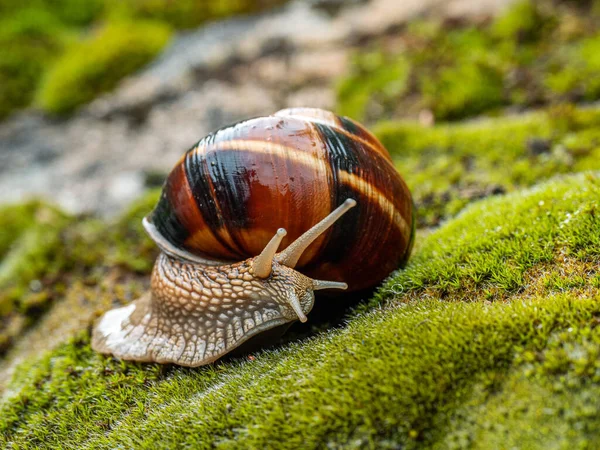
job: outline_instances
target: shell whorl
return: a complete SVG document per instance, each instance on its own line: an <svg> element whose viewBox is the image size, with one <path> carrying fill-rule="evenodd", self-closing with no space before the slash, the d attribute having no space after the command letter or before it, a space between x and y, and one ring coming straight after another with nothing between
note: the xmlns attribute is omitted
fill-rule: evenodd
<svg viewBox="0 0 600 450"><path fill-rule="evenodd" d="M284 227L288 233L281 244L283 249L317 220L325 216L347 198L356 198L359 206L313 243L302 256L297 266L309 276L349 282L351 289L360 289L374 285L407 260L412 243L413 233L412 202L408 188L393 166L389 153L369 131L350 119L339 117L328 111L306 108L297 108L280 111L272 116L251 119L223 128L205 137L186 153L173 169L165 183L159 203L147 219L171 246L200 258L227 261L238 261L258 255L279 227Z"/></svg>

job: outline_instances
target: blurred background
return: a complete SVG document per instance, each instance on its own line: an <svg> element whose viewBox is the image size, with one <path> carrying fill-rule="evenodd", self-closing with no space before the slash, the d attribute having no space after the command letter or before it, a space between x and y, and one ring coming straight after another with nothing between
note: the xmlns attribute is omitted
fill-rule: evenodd
<svg viewBox="0 0 600 450"><path fill-rule="evenodd" d="M240 119L270 113L286 106L311 106L327 108L372 125L388 119L416 120L424 125L485 115L495 115L566 102L590 102L600 98L600 2L542 0L125 0L0 0L0 204L40 195L72 213L93 212L105 217L115 216L148 188L161 184L166 173L183 152L211 130Z"/></svg>

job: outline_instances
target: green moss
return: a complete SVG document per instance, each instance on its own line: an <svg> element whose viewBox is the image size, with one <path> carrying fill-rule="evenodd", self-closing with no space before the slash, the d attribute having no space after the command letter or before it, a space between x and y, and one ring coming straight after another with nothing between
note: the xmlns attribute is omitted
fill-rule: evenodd
<svg viewBox="0 0 600 450"><path fill-rule="evenodd" d="M371 120L388 115L398 116L415 115L423 108L432 110L436 117L443 119L451 119L475 114L505 103L503 79L499 58L490 49L493 44L487 36L473 28L446 30L433 24L428 27L426 23L409 28L407 39L409 44L406 50L398 55L391 55L380 51L359 53L354 56L350 74L338 83L338 112L362 120Z"/></svg>
<svg viewBox="0 0 600 450"><path fill-rule="evenodd" d="M545 79L545 83L551 91L561 96L574 97L581 97L588 100L596 100L600 95L600 34L583 40L566 48L554 58Z"/></svg>
<svg viewBox="0 0 600 450"><path fill-rule="evenodd" d="M423 98L423 107L430 109L438 119L454 119L477 114L486 110L492 109L505 103L503 75L502 71L504 63L496 52L491 51L495 44L487 35L474 28L466 28L458 30L452 30L434 38L431 43L434 48L427 51L423 50L423 54L415 57L422 67L416 72L419 91Z"/></svg>
<svg viewBox="0 0 600 450"><path fill-rule="evenodd" d="M62 254L60 250L61 240L60 232L69 224L69 218L53 211L48 213L48 218L43 218L23 232L13 244L10 251L5 255L0 266L0 290L2 294L0 298L0 304L5 305L12 302L18 302L21 308L28 309L30 302L26 301L26 294L30 289L29 285L35 280L41 283L38 279L42 276L52 279L58 276L65 263L61 258ZM35 291L39 288L31 288Z"/></svg>
<svg viewBox="0 0 600 450"><path fill-rule="evenodd" d="M381 292L390 294L428 288L444 293L465 291L466 283L473 289L485 289L493 286L504 291L517 291L523 288L525 272L538 264L551 262L557 253L580 260L597 259L600 255L600 236L589 231L597 228L600 222L596 212L600 198L600 182L596 175L584 174L577 177L568 177L563 180L558 179L532 191L517 202L512 200L519 195L494 198L468 208L459 217L428 237L427 243L421 245L419 254L414 258L410 266L388 282ZM575 184L582 183L586 188L579 190L572 187L575 179Z"/></svg>
<svg viewBox="0 0 600 450"><path fill-rule="evenodd" d="M502 15L491 23L475 27L471 25L441 25L436 22L413 25L402 32L401 45L383 47L397 50L378 51L364 50L355 55L348 74L338 84L338 111L357 119L371 121L393 117L418 117L422 111L430 111L437 120L455 120L484 113L493 114L501 107L510 106L521 108L562 102L600 99L600 75L598 34L600 30L591 5L578 6L572 3L527 0L515 3ZM404 69L400 74L396 73L395 64L400 64Z"/></svg>
<svg viewBox="0 0 600 450"><path fill-rule="evenodd" d="M62 50L69 37L52 15L42 11L30 10L25 10L16 15L0 19L0 46L3 50L0 60L0 119L6 117L13 111L29 104L33 98L35 90L44 68L54 59L56 54Z"/></svg>
<svg viewBox="0 0 600 450"><path fill-rule="evenodd" d="M88 39L73 46L64 53L48 74L41 87L38 98L39 103L46 111L54 113L66 113L91 100L100 93L114 88L120 79L145 65L158 53L169 40L170 32L168 28L158 23L134 22L136 23L113 23L105 26Z"/></svg>
<svg viewBox="0 0 600 450"><path fill-rule="evenodd" d="M49 112L66 113L115 86L120 79L150 61L167 42L171 27L186 28L200 25L207 21L260 10L282 4L286 0L262 0L258 2L246 0L209 1L131 0L116 2L105 0L34 0L23 2L0 0L0 42L3 52L0 62L0 121L18 109L31 105L37 94L38 103ZM77 36L88 36L90 31L96 30L95 35L79 43L73 43ZM115 24L102 27L102 23L107 21Z"/></svg>
<svg viewBox="0 0 600 450"><path fill-rule="evenodd" d="M423 109L429 109L439 118L456 118L478 113L493 106L498 106L504 102L503 79L490 48L492 44L487 36L475 28L449 30L434 24L423 23L411 26L406 32L405 43L402 51L397 54L378 52L365 52L354 55L349 75L338 83L338 111L357 119L369 121L383 117L415 116Z"/></svg>
<svg viewBox="0 0 600 450"><path fill-rule="evenodd" d="M388 122L375 127L374 131L391 153L399 172L403 175L412 191L418 210L418 220L421 225L436 225L442 220L456 214L467 204L474 199L513 190L536 183L557 173L565 173L577 170L600 170L599 150L600 136L598 131L600 116L596 110L590 110L562 107L512 118L491 119L462 124L447 124L425 127L409 122Z"/></svg>
<svg viewBox="0 0 600 450"><path fill-rule="evenodd" d="M441 69L434 79L429 78L423 79L422 92L424 103L430 106L435 116L441 119L454 119L477 114L504 104L503 81L502 75L493 67L480 62L472 62L468 61L464 63L457 63L455 66Z"/></svg>
<svg viewBox="0 0 600 450"><path fill-rule="evenodd" d="M188 28L200 25L205 22L231 16L253 12L283 4L285 0L262 0L258 1L246 0L231 0L209 1L181 0L175 3L169 0L127 0L123 6L127 9L129 14L135 17L157 20L168 23L177 28Z"/></svg>
<svg viewBox="0 0 600 450"><path fill-rule="evenodd" d="M516 346L527 345L529 349L540 349L555 330L567 329L571 321L592 322L599 309L597 300L572 301L564 297L508 305L448 304L430 300L357 318L344 330L278 351L262 354L253 362L239 362L197 370L174 368L166 371L155 365L135 365L106 360L90 351L85 338L66 345L30 369L22 380L18 397L13 399L14 409L3 407L3 417L13 428L5 444L24 442L44 448L62 445L68 448L108 448L119 444L138 448L209 447L212 442L223 448L246 446L265 448L313 448L328 445L350 447L375 446L379 448L406 445L411 448L433 439L441 430L431 429L432 418L442 421L468 393L468 380L493 379L496 371L499 377L510 366Z"/></svg>
<svg viewBox="0 0 600 450"><path fill-rule="evenodd" d="M0 426L5 446L85 448L110 448L123 445L136 448L223 447L289 448L342 447L425 447L462 439L474 445L501 439L506 434L536 429L545 416L539 400L540 389L554 389L562 374L569 373L573 380L562 385L579 400L572 425L547 432L569 442L584 441L597 422L583 391L592 383L600 342L594 330L600 311L598 288L581 293L581 284L561 286L561 294L543 280L547 269L568 257L574 266L600 263L599 216L596 211L600 195L600 179L591 173L557 179L526 192L482 201L427 237L405 271L395 275L377 297L378 308L362 307L343 328L320 333L312 338L255 355L251 360L231 360L196 369L119 362L90 351L87 331L37 361L29 361L19 369L0 407ZM473 414L479 408L491 414L504 411L494 395L504 395L510 400L514 381L524 372L530 374L531 389L520 388L512 400L536 406L512 410L497 427L486 427L485 414ZM568 394L552 396L553 406L565 411L571 404ZM486 292L495 289L513 302L485 302ZM515 289L514 281L528 276L533 290ZM456 302L462 296L458 288L471 295L471 302ZM595 274L582 266L580 273L589 281ZM553 276L558 278L564 269L557 265ZM568 350L584 343L584 352Z"/></svg>
<svg viewBox="0 0 600 450"><path fill-rule="evenodd" d="M341 81L338 87L338 113L352 117L374 116L378 114L377 108L391 109L395 105L383 105L388 99L397 97L404 94L408 87L408 78L410 71L409 62L403 58L395 58L392 62L381 52L372 52L356 58L354 65L355 74ZM373 68L385 64L387 68L385 71L372 71ZM372 75L365 77L365 73Z"/></svg>
<svg viewBox="0 0 600 450"><path fill-rule="evenodd" d="M73 219L50 206L37 202L30 202L22 205L5 206L0 209L0 270L0 356L9 348L13 340L30 323L29 318L45 309L52 296L49 286L57 280L66 264L61 247L63 243L62 234Z"/></svg>
<svg viewBox="0 0 600 450"><path fill-rule="evenodd" d="M119 279L124 284L150 272L157 251L156 247L142 229L141 218L151 210L158 197L158 191L151 191L131 207L120 220L107 224L93 218L69 216L52 207L39 202L32 202L21 205L7 206L0 209L0 227L3 231L0 238L0 357L12 347L18 337L39 320L52 304L63 299L73 297L81 299L90 296L99 296L98 300L89 302L103 306L110 305L113 299L106 302L98 293L99 287L104 285L106 280L113 284ZM73 308L82 309L81 302L74 301ZM135 285L121 290L137 292ZM114 285L101 289L115 291ZM88 309L94 309L88 304Z"/></svg>
<svg viewBox="0 0 600 450"><path fill-rule="evenodd" d="M2 239L0 243L0 252L2 259L0 268L0 315L10 313L15 305L19 306L19 302L30 289L29 285L33 281L43 276L54 278L64 266L60 253L61 234L66 227L71 222L70 218L56 209L37 202L33 202L22 205L6 206L0 210L0 226L3 230ZM28 305L22 304L20 306L26 309Z"/></svg>
<svg viewBox="0 0 600 450"><path fill-rule="evenodd" d="M36 215L37 210L40 208L41 204L34 201L18 205L7 205L0 207L0 227L2 230L2 234L0 234L0 256L3 258L10 248L12 244L31 224Z"/></svg>
<svg viewBox="0 0 600 450"><path fill-rule="evenodd" d="M76 0L30 0L23 2L12 0L0 0L0 13L3 16L18 16L24 14L30 13L51 15L57 21L68 26L80 26L87 25L100 17L103 12L106 2L103 0L90 0L83 2Z"/></svg>
<svg viewBox="0 0 600 450"><path fill-rule="evenodd" d="M117 264L129 270L147 274L152 268L154 256L157 252L155 243L148 237L142 225L142 220L154 207L158 201L160 194L160 189L154 189L130 206L129 210L120 218L111 230L109 240L115 244L115 250L107 264Z"/></svg>
<svg viewBox="0 0 600 450"><path fill-rule="evenodd" d="M548 23L551 19L545 15L540 9L540 2L535 2L527 0L520 0L509 7L507 11L496 19L491 26L491 32L496 38L517 41L521 43L532 42L539 40L544 34L544 28L549 25Z"/></svg>
<svg viewBox="0 0 600 450"><path fill-rule="evenodd" d="M597 448L600 444L596 431L600 425L597 400L600 394L598 371L598 360L600 344L600 330L590 321L576 321L567 328L550 334L542 349L519 349L515 357L515 368L506 375L497 390L492 391L480 383L475 384L471 398L453 415L449 431L440 447L445 448L486 448L495 447L546 448Z"/></svg>

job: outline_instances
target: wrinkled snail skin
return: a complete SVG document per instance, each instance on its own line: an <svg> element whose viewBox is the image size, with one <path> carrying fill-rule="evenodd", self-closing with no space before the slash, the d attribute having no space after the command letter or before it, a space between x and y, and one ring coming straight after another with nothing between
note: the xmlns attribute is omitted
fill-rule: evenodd
<svg viewBox="0 0 600 450"><path fill-rule="evenodd" d="M154 266L150 291L132 304L106 312L93 331L92 346L95 350L124 359L195 366L211 363L260 332L297 320L305 321L314 304L314 291L322 289L361 289L373 286L405 263L410 253L414 236L413 206L409 190L393 166L389 155L377 139L359 124L319 109L298 108L281 111L272 116L251 119L219 130L203 139L183 156L168 176L157 206L144 220L145 229L162 251Z"/></svg>
<svg viewBox="0 0 600 450"><path fill-rule="evenodd" d="M104 316L94 335L94 348L103 353L112 353L119 358L191 366L210 363L261 331L298 319L299 315L290 303L288 294L291 290L297 297L303 319L312 308L314 300L311 280L296 271L274 263L272 276L265 280L254 277L248 261L221 267L217 269L184 263L163 253L158 258L152 278L152 294L144 297L132 305L111 311ZM124 325L113 334L110 329L120 322Z"/></svg>

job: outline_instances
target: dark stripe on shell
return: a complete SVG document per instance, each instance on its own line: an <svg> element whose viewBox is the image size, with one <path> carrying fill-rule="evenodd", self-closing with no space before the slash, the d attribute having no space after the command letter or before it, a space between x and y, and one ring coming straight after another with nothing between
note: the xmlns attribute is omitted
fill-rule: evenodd
<svg viewBox="0 0 600 450"><path fill-rule="evenodd" d="M236 255L241 256L239 250L234 248L231 244L225 240L219 231L226 227L219 207L216 202L216 197L211 184L210 172L204 152L191 150L188 154L184 161L187 178L197 206L205 222L221 245L228 251ZM208 140L212 139L209 134ZM203 140L199 145L203 144Z"/></svg>
<svg viewBox="0 0 600 450"><path fill-rule="evenodd" d="M171 190L169 188L169 179L167 179L160 198L156 206L152 212L149 219L155 226L162 236L175 246L179 248L183 248L183 244L189 235L189 231L183 226L173 208L173 204L168 194Z"/></svg>
<svg viewBox="0 0 600 450"><path fill-rule="evenodd" d="M245 167L248 158L242 158L238 151L212 151L205 154L206 166L212 182L215 204L218 209L224 227L233 241L235 247L240 254L245 254L242 244L236 239L236 235L240 229L246 228L248 222L246 205L250 192L250 175Z"/></svg>
<svg viewBox="0 0 600 450"><path fill-rule="evenodd" d="M381 213L369 195L382 195L390 201L405 220L412 221L410 214L406 214L406 208L399 208L410 196L403 183L398 183L398 175L388 162L358 141L332 127L314 123L315 128L319 131L329 156L332 178L331 200L337 206L347 198L355 198L359 204L350 211L333 227L319 259L319 264L338 266L338 276L351 283L346 277L351 273L356 273L357 267L362 267L362 281L379 282L385 265L392 270L405 261L411 237L406 235L392 222L391 217ZM372 186L375 190L370 193L360 191L340 181L339 177L342 172L350 173L364 180L368 186ZM311 264L306 269L309 274L318 268ZM380 242L389 243L386 247L380 249Z"/></svg>
<svg viewBox="0 0 600 450"><path fill-rule="evenodd" d="M352 208L345 216L332 227L322 252L323 256L329 261L334 262L342 260L351 248L350 243L359 238L361 224L359 219L364 216L364 209L369 202L361 201L360 194L349 186L340 182L338 176L340 169L349 173L356 173L359 169L359 160L357 152L353 151L354 142L342 133L335 132L335 128L316 123L314 125L321 136L321 141L326 148L331 170L330 192L331 202L334 208L340 205L348 198L354 198L358 202L356 207Z"/></svg>
<svg viewBox="0 0 600 450"><path fill-rule="evenodd" d="M369 131L358 123L347 117L341 116L338 117L341 126L345 131L359 138L372 147L373 150L390 162L391 162L391 157L388 152L374 135Z"/></svg>

